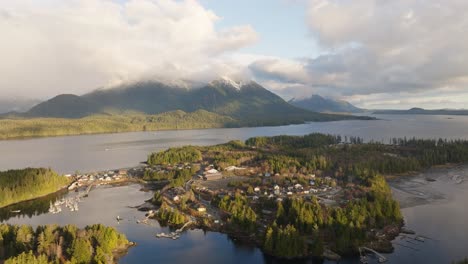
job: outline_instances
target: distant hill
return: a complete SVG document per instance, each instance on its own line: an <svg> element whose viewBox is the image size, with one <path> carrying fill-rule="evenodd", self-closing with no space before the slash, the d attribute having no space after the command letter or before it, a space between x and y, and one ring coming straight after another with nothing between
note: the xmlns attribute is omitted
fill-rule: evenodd
<svg viewBox="0 0 468 264"><path fill-rule="evenodd" d="M377 114L398 115L403 115L407 114L420 115L468 115L468 110L460 109L461 110L446 109L428 110L421 108L412 108L408 110L378 110L373 112L373 114Z"/></svg>
<svg viewBox="0 0 468 264"><path fill-rule="evenodd" d="M99 111L99 107L93 103L76 95L68 94L63 94L55 97L47 101L41 103L31 108L26 114L27 117L45 117L68 118L79 118L84 117L90 115Z"/></svg>
<svg viewBox="0 0 468 264"><path fill-rule="evenodd" d="M322 114L302 109L289 104L281 98L255 82L237 83L227 79L220 79L196 89L189 89L172 86L157 82L141 82L108 89L100 89L82 96L66 94L57 96L35 106L25 113L18 115L24 117L80 118L97 114L116 114L135 113L152 115L172 111L181 110L187 112L193 112L199 110L204 110L221 115L230 117L239 121L239 125L244 126L273 125L299 123L307 121L322 121L359 118L350 116Z"/></svg>
<svg viewBox="0 0 468 264"><path fill-rule="evenodd" d="M311 97L299 100L294 99L290 101L291 104L298 107L312 111L317 112L348 113L360 113L364 112L364 109L359 108L353 105L346 101L329 99L318 95L312 95Z"/></svg>

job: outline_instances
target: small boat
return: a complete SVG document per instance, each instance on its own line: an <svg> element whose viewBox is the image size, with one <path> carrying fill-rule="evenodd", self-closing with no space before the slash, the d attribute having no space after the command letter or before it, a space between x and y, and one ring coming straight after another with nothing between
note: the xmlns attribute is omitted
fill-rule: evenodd
<svg viewBox="0 0 468 264"><path fill-rule="evenodd" d="M379 257L378 260L379 263L383 263L387 261L387 259L383 257Z"/></svg>
<svg viewBox="0 0 468 264"><path fill-rule="evenodd" d="M401 233L406 234L413 234L414 236L415 232L415 231L405 228L401 228Z"/></svg>
<svg viewBox="0 0 468 264"><path fill-rule="evenodd" d="M425 239L424 238L420 236L416 236L414 239L421 242L425 242Z"/></svg>
<svg viewBox="0 0 468 264"><path fill-rule="evenodd" d="M22 211L20 210L11 210L12 213L19 213Z"/></svg>
<svg viewBox="0 0 468 264"><path fill-rule="evenodd" d="M367 256L361 256L360 258L360 262L364 264L367 264L368 263L368 259Z"/></svg>
<svg viewBox="0 0 468 264"><path fill-rule="evenodd" d="M116 219L117 221L121 221L123 219L119 216L117 216Z"/></svg>

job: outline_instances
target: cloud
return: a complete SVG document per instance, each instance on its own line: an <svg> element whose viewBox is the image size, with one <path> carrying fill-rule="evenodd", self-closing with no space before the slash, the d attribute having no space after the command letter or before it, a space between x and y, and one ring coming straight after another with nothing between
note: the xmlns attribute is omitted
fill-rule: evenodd
<svg viewBox="0 0 468 264"><path fill-rule="evenodd" d="M220 18L194 0L177 1L159 0L132 0L121 2L109 0L48 0L40 1L17 0L4 2L0 8L0 33L2 37L0 44L0 71L4 78L0 78L0 92L5 95L51 96L63 92L80 94L95 88L143 78L155 78L161 80L184 79L195 81L204 81L222 74L244 74L245 69L229 60L229 54L239 49L252 44L259 40L256 31L249 25L238 25L233 27L217 29L215 25Z"/></svg>
<svg viewBox="0 0 468 264"><path fill-rule="evenodd" d="M291 86L300 86L299 93L303 93L303 89L309 89L310 93L319 91L342 96L384 94L390 97L403 93L424 95L429 92L438 92L443 94L446 89L454 90L460 93L468 87L468 35L468 17L466 13L468 2L464 0L431 1L403 0L382 1L378 0L355 0L351 1L333 0L309 0L307 12L307 22L311 35L324 52L321 56L315 58L299 59L296 66L278 67L272 69L271 65L254 62L253 67L258 76L277 80L283 90ZM280 57L273 65L283 65ZM294 89L288 91L294 93Z"/></svg>

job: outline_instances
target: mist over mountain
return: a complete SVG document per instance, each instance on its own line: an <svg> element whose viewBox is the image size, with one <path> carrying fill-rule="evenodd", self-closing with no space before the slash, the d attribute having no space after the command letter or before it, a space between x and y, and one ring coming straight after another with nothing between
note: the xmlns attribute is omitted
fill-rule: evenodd
<svg viewBox="0 0 468 264"><path fill-rule="evenodd" d="M468 110L464 109L426 109L416 107L406 110L378 110L373 112L373 114L399 115L406 115L404 114L413 115L468 115Z"/></svg>
<svg viewBox="0 0 468 264"><path fill-rule="evenodd" d="M0 99L0 115L1 113L14 112L23 112L28 110L33 106L39 103L41 101L39 100L32 99L16 98L3 98L5 99Z"/></svg>
<svg viewBox="0 0 468 264"><path fill-rule="evenodd" d="M323 97L319 95L312 95L311 97L303 99L298 100L294 99L289 101L292 105L305 109L316 112L324 112L345 113L360 113L364 112L364 109L359 108L353 105L346 101L340 100L336 100Z"/></svg>
<svg viewBox="0 0 468 264"><path fill-rule="evenodd" d="M165 84L154 81L149 81L123 85L110 89L99 89L87 94L80 96L68 94L59 95L35 106L21 116L27 117L47 117L80 118L96 114L122 114L129 113L156 114L170 111L181 110L187 112L193 112L199 110L204 110L240 120L242 125L259 125L295 123L301 123L305 121L320 121L344 119L352 118L344 116L323 114L299 108L290 104L277 95L269 91L260 85L252 81L244 83L236 82L225 78L212 81L202 87L189 89Z"/></svg>

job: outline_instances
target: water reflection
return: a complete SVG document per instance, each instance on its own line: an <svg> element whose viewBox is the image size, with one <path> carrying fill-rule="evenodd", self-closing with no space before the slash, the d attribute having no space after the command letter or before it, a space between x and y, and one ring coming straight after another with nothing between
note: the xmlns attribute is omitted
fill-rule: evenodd
<svg viewBox="0 0 468 264"><path fill-rule="evenodd" d="M21 218L32 218L39 215L43 214L48 213L50 202L54 203L57 200L62 199L68 191L64 190L59 192L52 194L36 199L29 201L23 202L5 207L0 209L0 222L3 222L9 219L14 217Z"/></svg>

